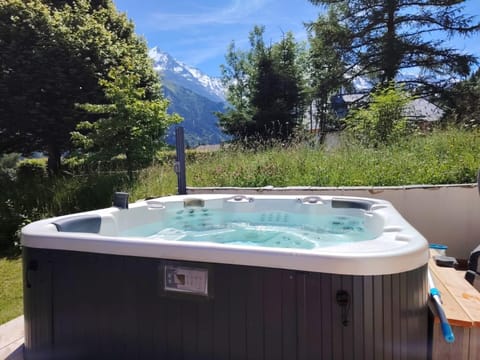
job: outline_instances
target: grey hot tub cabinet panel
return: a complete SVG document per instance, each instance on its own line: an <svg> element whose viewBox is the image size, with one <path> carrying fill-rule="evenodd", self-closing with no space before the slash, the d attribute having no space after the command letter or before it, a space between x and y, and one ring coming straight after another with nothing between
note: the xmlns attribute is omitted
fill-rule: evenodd
<svg viewBox="0 0 480 360"><path fill-rule="evenodd" d="M243 359L301 360L306 359L427 359L428 326L426 266L406 273L378 276L352 276L217 264L204 264L214 276L211 284L214 294L212 298L167 296L161 290L161 266L165 261L156 259L24 248L25 304L25 359L32 359ZM342 300L350 298L348 306L337 305L337 295L346 294ZM177 262L189 266L188 262Z"/></svg>

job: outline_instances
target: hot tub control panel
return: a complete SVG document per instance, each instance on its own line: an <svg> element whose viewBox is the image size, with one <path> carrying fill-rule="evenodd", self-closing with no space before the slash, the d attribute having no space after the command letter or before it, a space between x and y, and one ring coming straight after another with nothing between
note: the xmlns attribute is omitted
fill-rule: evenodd
<svg viewBox="0 0 480 360"><path fill-rule="evenodd" d="M164 265L164 291L170 291L198 295L208 296L208 269L197 268L167 264L168 265Z"/></svg>

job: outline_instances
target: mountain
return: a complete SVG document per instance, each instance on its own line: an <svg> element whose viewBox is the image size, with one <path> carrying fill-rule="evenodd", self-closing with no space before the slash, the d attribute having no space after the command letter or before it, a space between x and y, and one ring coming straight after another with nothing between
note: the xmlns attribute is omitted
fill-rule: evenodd
<svg viewBox="0 0 480 360"><path fill-rule="evenodd" d="M190 90L205 98L215 102L225 102L225 90L219 78L210 77L199 70L176 60L170 55L158 49L158 47L155 47L149 50L149 55L154 61L154 69L161 74L162 81L174 83Z"/></svg>
<svg viewBox="0 0 480 360"><path fill-rule="evenodd" d="M166 98L170 99L169 113L179 113L184 119L180 125L184 127L185 143L187 147L193 147L204 144L218 144L228 139L227 135L223 134L218 126L218 118L213 114L216 112L222 112L225 108L225 103L212 101L181 85L168 81L164 81L163 86ZM175 141L175 125L168 130L166 139L167 143L173 145Z"/></svg>
<svg viewBox="0 0 480 360"><path fill-rule="evenodd" d="M218 126L218 119L213 113L224 111L226 105L225 90L220 79L208 76L197 69L178 61L168 54L155 47L149 51L149 56L154 60L154 68L160 75L165 97L170 100L169 113L177 113L185 119L179 125L184 127L186 146L193 147L203 144L217 144L228 139ZM175 141L174 130L177 125L173 125L167 132L167 143L173 145Z"/></svg>

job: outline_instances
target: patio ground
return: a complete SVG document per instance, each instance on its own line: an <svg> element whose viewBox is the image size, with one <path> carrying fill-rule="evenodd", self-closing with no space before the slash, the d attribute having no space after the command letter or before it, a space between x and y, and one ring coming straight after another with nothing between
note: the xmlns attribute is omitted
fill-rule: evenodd
<svg viewBox="0 0 480 360"><path fill-rule="evenodd" d="M0 325L0 359L11 360L23 360L23 355L24 331L24 322L23 315L4 324Z"/></svg>

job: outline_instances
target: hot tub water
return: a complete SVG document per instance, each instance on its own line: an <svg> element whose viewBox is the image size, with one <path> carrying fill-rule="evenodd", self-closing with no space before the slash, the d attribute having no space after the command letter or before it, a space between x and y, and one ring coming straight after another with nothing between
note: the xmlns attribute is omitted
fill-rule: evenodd
<svg viewBox="0 0 480 360"><path fill-rule="evenodd" d="M132 237L145 237L173 241L206 242L221 244L241 245L264 247L310 249L373 239L375 235L365 227L364 216L354 215L317 215L313 217L309 215L283 211L271 212L229 212L203 208L201 209L189 209L170 211L161 221L134 227L121 232L119 236Z"/></svg>

